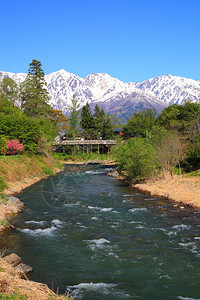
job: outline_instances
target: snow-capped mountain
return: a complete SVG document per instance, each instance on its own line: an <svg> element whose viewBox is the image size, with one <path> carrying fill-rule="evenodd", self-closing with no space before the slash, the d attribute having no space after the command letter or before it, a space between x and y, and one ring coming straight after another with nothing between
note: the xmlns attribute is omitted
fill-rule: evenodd
<svg viewBox="0 0 200 300"><path fill-rule="evenodd" d="M96 103L108 113L113 113L125 119L136 110L148 108L154 108L158 111L160 111L165 107L173 103L181 104L182 103L189 98L193 101L200 103L200 81L185 78L176 76L168 75L153 78L140 83L125 83L116 78L104 73L94 73L82 78L72 73L70 73L64 70L61 70L45 76L50 98L49 102L55 109L59 109L66 113L70 111L71 100L74 94L82 106L89 102L92 109L93 109ZM26 74L22 73L15 74L7 72L0 72L0 78L7 76L19 82L23 81L26 77Z"/></svg>
<svg viewBox="0 0 200 300"><path fill-rule="evenodd" d="M183 77L173 76L168 74L160 77L156 77L145 81L141 83L137 83L136 86L140 89L144 91L151 91L160 100L168 104L169 105L174 103L178 104L182 104L183 102L189 98L193 101L195 102L199 102L200 104L200 81L196 81L192 79L188 79Z"/></svg>
<svg viewBox="0 0 200 300"><path fill-rule="evenodd" d="M23 82L25 79L27 75L28 74L22 73L18 73L4 72L0 71L0 82L3 78L4 77L8 77L14 80L18 83Z"/></svg>

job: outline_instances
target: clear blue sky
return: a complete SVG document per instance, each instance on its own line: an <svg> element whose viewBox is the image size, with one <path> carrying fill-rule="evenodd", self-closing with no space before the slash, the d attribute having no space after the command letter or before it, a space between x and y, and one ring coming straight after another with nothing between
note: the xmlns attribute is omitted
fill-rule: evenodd
<svg viewBox="0 0 200 300"><path fill-rule="evenodd" d="M126 82L139 82L157 76L169 74L200 80L200 0L78 0L12 0L6 1L0 0L1 17L0 36L0 70L16 73L21 72L27 72L30 62L34 59L41 61L45 74L63 69L83 77L91 73L105 72Z"/></svg>

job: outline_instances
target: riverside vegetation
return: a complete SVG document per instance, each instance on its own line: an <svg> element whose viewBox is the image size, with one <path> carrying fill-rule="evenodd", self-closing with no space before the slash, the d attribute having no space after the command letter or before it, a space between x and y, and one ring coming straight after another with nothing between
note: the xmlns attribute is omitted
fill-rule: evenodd
<svg viewBox="0 0 200 300"><path fill-rule="evenodd" d="M121 132L118 145L112 149L111 155L82 154L77 151L63 155L55 153L52 158L51 148L52 140L61 132L74 139L78 135L87 139L113 139L113 129L122 125L119 119L114 116L107 116L103 110L96 106L92 115L88 102L81 110L74 96L72 100L71 113L69 119L60 111L50 107L48 103L48 93L45 86L44 73L41 66L41 62L33 60L30 66L26 80L19 85L10 78L4 78L0 84L0 182L1 206L5 208L7 200L2 192L9 194L16 193L27 186L46 176L52 175L62 168L61 160L81 161L114 159L117 164L118 171L122 177L131 184L145 181L150 179L154 181L160 177L165 178L170 174L172 180L175 174L181 175L191 172L199 177L200 159L200 104L187 101L182 105L174 104L166 108L157 116L154 110L149 109L136 112L128 119ZM3 229L10 226L4 214L2 214L0 224ZM16 296L6 294L5 299L11 299ZM23 299L23 293L12 299ZM48 294L47 298L57 296ZM0 286L0 293L4 288Z"/></svg>
<svg viewBox="0 0 200 300"><path fill-rule="evenodd" d="M100 134L103 139L112 138L113 134L111 122L110 118L96 105L93 116L87 103L81 111L76 112L78 105L75 98L72 99L71 115L69 120L61 111L52 108L48 103L48 94L42 68L41 62L34 59L30 64L27 77L25 81L19 84L9 78L3 78L0 84L0 190L1 204L0 227L2 230L11 227L7 219L7 214L12 214L17 212L16 207L8 205L8 201L4 194L13 194L34 183L46 176L52 175L62 168L62 164L56 155L52 158L51 147L52 141L59 133L67 131L68 136L75 137L78 127L82 132L82 136L89 138L98 138ZM18 287L15 290L11 289L11 281L7 281L4 285L0 286L0 292L4 291L11 291L16 294ZM51 295L47 293L46 298L38 293L38 298L33 296L34 299L65 299L61 296ZM6 297L6 299L13 298L22 298L26 294L24 289L24 294L14 295L1 295L0 298Z"/></svg>
<svg viewBox="0 0 200 300"><path fill-rule="evenodd" d="M175 173L182 174L182 172L187 172L196 171L196 175L199 174L198 170L200 167L200 104L192 102L188 100L182 105L172 105L166 108L156 117L156 111L148 109L137 112L129 118L123 129L123 137L125 142L118 144L117 148L113 151L120 175L129 182L137 182L149 179L155 180L161 174L164 179L168 171L173 179Z"/></svg>

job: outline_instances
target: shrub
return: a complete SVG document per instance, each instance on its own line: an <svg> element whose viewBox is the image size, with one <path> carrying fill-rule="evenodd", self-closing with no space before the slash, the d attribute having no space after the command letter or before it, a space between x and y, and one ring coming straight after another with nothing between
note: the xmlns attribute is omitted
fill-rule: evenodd
<svg viewBox="0 0 200 300"><path fill-rule="evenodd" d="M24 148L23 144L22 144L17 140L10 140L9 142L9 140L6 142L7 146L7 154L11 154L12 155L16 154L20 152L23 152Z"/></svg>
<svg viewBox="0 0 200 300"><path fill-rule="evenodd" d="M7 151L7 140L5 136L1 135L0 138L0 153L1 155L5 155Z"/></svg>
<svg viewBox="0 0 200 300"><path fill-rule="evenodd" d="M148 139L138 137L131 139L126 143L119 144L117 149L114 150L113 153L115 156L116 161L118 165L118 169L120 174L127 180L131 182L133 178L136 181L144 180L153 176L156 168L156 153L154 148Z"/></svg>

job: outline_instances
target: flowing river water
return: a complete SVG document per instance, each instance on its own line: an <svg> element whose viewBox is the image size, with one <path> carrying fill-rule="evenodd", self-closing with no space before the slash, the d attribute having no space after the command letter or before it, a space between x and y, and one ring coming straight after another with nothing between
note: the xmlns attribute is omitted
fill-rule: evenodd
<svg viewBox="0 0 200 300"><path fill-rule="evenodd" d="M109 167L67 166L65 170L56 176L44 180L28 188L17 197L24 202L27 208L24 212L11 219L15 229L0 236L1 250L5 249L16 253L22 257L23 261L33 267L34 271L30 279L43 282L63 293L67 290L78 299L93 300L154 299L180 299L184 300L200 299L200 286L199 282L200 266L200 212L190 207L182 209L176 204L163 199L150 196L127 186L114 178L106 176Z"/></svg>

